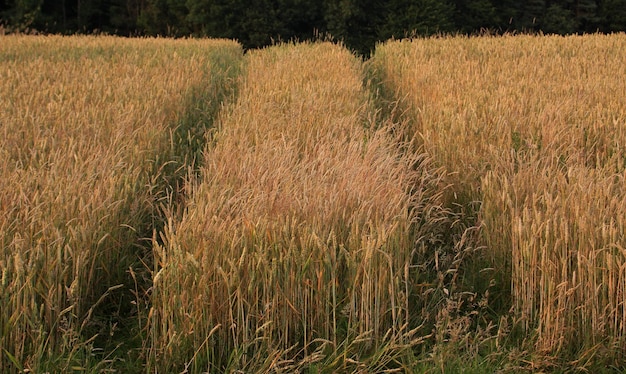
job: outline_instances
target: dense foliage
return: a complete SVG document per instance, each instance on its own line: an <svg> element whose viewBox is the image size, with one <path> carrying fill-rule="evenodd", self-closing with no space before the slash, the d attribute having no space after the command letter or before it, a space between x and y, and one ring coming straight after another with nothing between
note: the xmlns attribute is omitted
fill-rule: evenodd
<svg viewBox="0 0 626 374"><path fill-rule="evenodd" d="M57 33L102 32L124 35L205 36L237 39L247 48L265 46L276 40L298 39L303 41L325 33L342 40L351 48L368 54L375 42L393 37L403 37L408 34L427 35L450 32L475 33L486 31L498 33L516 31L564 34L587 32L609 32L626 30L626 0L530 0L522 2L507 0L392 0L384 2L376 0L259 0L252 2L236 0L0 0L0 23L4 28Z"/></svg>

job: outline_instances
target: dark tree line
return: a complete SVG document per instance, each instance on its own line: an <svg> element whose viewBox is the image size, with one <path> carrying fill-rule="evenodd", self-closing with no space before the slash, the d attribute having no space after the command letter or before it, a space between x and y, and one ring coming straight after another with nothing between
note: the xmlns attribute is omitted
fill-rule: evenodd
<svg viewBox="0 0 626 374"><path fill-rule="evenodd" d="M445 33L512 32L538 32L564 34L591 32L626 31L626 0L528 0L524 1L502 0L270 0L245 1L241 0L0 0L0 22L5 28L19 30L35 30L52 33L84 33L103 32L121 35L204 36L238 39L246 48L265 46L277 40L306 40L322 35L330 35L345 42L349 47L367 54L377 41L407 36Z"/></svg>

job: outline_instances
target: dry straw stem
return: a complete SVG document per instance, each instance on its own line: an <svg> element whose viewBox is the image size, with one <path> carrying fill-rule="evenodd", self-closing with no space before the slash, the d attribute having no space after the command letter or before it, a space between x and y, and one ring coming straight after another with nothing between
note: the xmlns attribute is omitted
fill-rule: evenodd
<svg viewBox="0 0 626 374"><path fill-rule="evenodd" d="M387 89L406 101L414 124L413 131L428 153L456 177L450 179L455 192L467 194L483 203L480 214L486 246L485 256L510 279L513 310L527 332L537 338L537 349L552 352L584 352L588 357L605 349L609 356L622 355L625 326L623 269L625 265L624 204L624 172L626 160L626 64L626 34L560 37L554 36L457 37L390 42L378 47L375 58Z"/></svg>
<svg viewBox="0 0 626 374"><path fill-rule="evenodd" d="M505 232L508 243L498 242L502 249L510 246L513 307L526 330L533 331L537 338L537 349L551 354L563 350L584 351L588 354L599 352L618 359L624 354L626 312L624 305L626 280L624 274L626 247L626 205L625 172L618 173L582 166L573 166L563 170L561 165L537 161L523 166L515 174L490 173L484 178L482 187L485 191L485 214L490 218L487 229Z"/></svg>
<svg viewBox="0 0 626 374"><path fill-rule="evenodd" d="M69 355L90 336L82 336L98 299L121 279L129 263L135 262L139 232L148 226L155 211L155 186L161 166L166 162L171 149L171 136L190 89L208 76L209 55L201 49L228 48L240 54L241 50L237 43L222 41L169 41L153 39L136 40L108 37L11 36L0 36L0 153L3 164L0 170L0 268L2 273L0 315L0 371L35 368L51 357Z"/></svg>
<svg viewBox="0 0 626 374"><path fill-rule="evenodd" d="M429 183L433 177L413 170L417 158L401 152L386 130L377 130L372 106L362 85L361 63L345 49L329 43L283 45L248 53L247 72L236 105L225 109L220 125L205 154L202 180L196 187L183 220L173 223L164 234L164 245L155 249L158 261L154 279L152 322L152 356L157 368L184 361L198 370L232 368L279 370L278 361L266 362L267 357L278 357L293 363L299 358L309 363L345 349L346 357L354 361L381 342L388 331L395 338L408 322L408 271L415 238L425 234L421 225L413 225L418 215L426 216L438 197ZM416 198L422 205L418 212Z"/></svg>

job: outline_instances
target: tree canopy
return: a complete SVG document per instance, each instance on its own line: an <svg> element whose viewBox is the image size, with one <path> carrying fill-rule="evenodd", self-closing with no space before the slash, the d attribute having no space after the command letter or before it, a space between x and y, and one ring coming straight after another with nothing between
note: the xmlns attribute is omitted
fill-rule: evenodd
<svg viewBox="0 0 626 374"><path fill-rule="evenodd" d="M390 38L447 33L475 34L487 31L493 33L516 32L539 32L560 34L626 31L626 0L528 0L521 2L509 0L321 0L256 0L252 2L235 0L0 0L0 23L5 29L21 31L28 30L50 33L86 33L103 32L120 35L173 36L203 36L236 39L246 48L262 47L279 40L306 40L322 35L330 35L359 53L368 54L377 42Z"/></svg>

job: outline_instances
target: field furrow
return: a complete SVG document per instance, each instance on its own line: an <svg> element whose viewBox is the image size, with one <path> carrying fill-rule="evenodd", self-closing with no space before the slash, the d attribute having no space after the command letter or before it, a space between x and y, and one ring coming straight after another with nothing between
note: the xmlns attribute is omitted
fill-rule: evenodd
<svg viewBox="0 0 626 374"><path fill-rule="evenodd" d="M169 41L152 39L136 40L108 37L33 37L16 35L0 37L0 153L3 159L0 174L0 266L2 273L0 310L0 371L32 370L36 372L68 370L92 365L108 336L117 335L116 324L138 312L131 310L126 290L132 289L129 267L141 272L140 258L150 259L149 239L159 223L159 201L171 195L176 168L187 168L183 149L190 147L187 137L202 132L203 117L193 113L193 99L218 100L225 91L225 68L217 63L232 58L233 67L242 54L239 44L228 41Z"/></svg>

